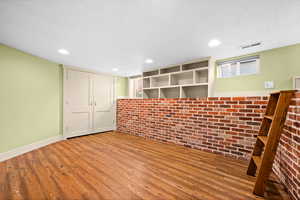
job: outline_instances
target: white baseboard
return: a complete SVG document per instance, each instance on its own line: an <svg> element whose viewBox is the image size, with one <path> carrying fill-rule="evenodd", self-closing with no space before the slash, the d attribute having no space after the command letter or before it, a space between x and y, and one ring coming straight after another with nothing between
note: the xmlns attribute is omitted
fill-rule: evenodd
<svg viewBox="0 0 300 200"><path fill-rule="evenodd" d="M53 137L43 140L33 143L20 147L14 149L6 152L0 153L0 162L4 161L9 159L23 154L31 151L42 147L48 145L52 143L59 142L57 141L63 140L63 137L61 135Z"/></svg>

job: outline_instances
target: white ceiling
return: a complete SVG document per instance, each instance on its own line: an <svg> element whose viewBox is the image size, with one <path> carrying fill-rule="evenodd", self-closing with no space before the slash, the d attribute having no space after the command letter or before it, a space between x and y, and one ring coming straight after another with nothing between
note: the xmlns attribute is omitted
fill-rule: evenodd
<svg viewBox="0 0 300 200"><path fill-rule="evenodd" d="M127 76L138 74L144 70L203 57L210 56L217 58L224 58L296 43L300 43L300 0L294 0L83 0L0 0L0 42L7 45L53 61L67 65L80 67L107 73ZM249 50L241 50L238 46L262 40L263 45ZM206 45L213 37L221 40L223 44L216 48L210 48ZM56 53L59 48L64 48L72 52L67 56ZM152 58L155 62L151 64L144 64L145 58ZM113 72L111 68L119 68L119 72Z"/></svg>

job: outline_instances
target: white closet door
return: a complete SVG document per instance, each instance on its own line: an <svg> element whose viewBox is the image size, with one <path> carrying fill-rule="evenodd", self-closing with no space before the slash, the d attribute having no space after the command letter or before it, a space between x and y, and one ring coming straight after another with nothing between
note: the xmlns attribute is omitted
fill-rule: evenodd
<svg viewBox="0 0 300 200"><path fill-rule="evenodd" d="M101 132L105 131L114 130L115 128L115 106L114 102L115 97L114 92L114 77L105 75L93 75L93 100L94 104L93 111L93 132Z"/></svg>
<svg viewBox="0 0 300 200"><path fill-rule="evenodd" d="M65 108L65 137L71 137L78 136L90 133L92 132L92 110L91 79L91 75L88 73L71 70L66 70L65 79Z"/></svg>

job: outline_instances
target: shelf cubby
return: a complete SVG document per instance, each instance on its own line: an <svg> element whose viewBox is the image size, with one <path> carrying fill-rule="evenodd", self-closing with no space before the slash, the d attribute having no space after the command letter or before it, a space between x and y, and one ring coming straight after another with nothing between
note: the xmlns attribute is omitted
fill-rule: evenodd
<svg viewBox="0 0 300 200"><path fill-rule="evenodd" d="M193 71L189 71L187 72L183 72L171 74L171 85L182 85L193 84L194 80L193 82Z"/></svg>
<svg viewBox="0 0 300 200"><path fill-rule="evenodd" d="M169 75L161 75L163 76L159 76L151 77L151 87L158 87L169 86Z"/></svg>
<svg viewBox="0 0 300 200"><path fill-rule="evenodd" d="M143 81L143 88L150 88L150 78L144 78Z"/></svg>
<svg viewBox="0 0 300 200"><path fill-rule="evenodd" d="M182 65L182 69L183 71L187 70L200 69L198 68L208 67L209 65L209 61L207 60L202 61L192 63L184 64Z"/></svg>
<svg viewBox="0 0 300 200"><path fill-rule="evenodd" d="M195 83L208 83L208 68L201 70L196 70L195 73Z"/></svg>
<svg viewBox="0 0 300 200"><path fill-rule="evenodd" d="M163 74L175 72L179 72L180 70L180 65L176 65L178 66L174 66L160 69L160 74Z"/></svg>
<svg viewBox="0 0 300 200"><path fill-rule="evenodd" d="M182 98L198 98L207 97L208 89L208 85L197 85L193 86L183 86L182 89Z"/></svg>
<svg viewBox="0 0 300 200"><path fill-rule="evenodd" d="M153 71L143 72L143 77L145 77L157 75L159 74L159 70L151 70Z"/></svg>
<svg viewBox="0 0 300 200"><path fill-rule="evenodd" d="M143 92L143 98L159 98L159 90L158 88L156 89L144 89Z"/></svg>
<svg viewBox="0 0 300 200"><path fill-rule="evenodd" d="M160 98L180 98L180 87L173 87L169 88L161 88L160 94Z"/></svg>
<svg viewBox="0 0 300 200"><path fill-rule="evenodd" d="M153 70L143 72L143 79L142 83L143 87L143 97L146 98L196 98L207 97L211 95L211 87L210 83L212 82L209 77L210 71L214 67L214 62L211 57L207 57L196 61L187 62L178 64L171 65Z"/></svg>

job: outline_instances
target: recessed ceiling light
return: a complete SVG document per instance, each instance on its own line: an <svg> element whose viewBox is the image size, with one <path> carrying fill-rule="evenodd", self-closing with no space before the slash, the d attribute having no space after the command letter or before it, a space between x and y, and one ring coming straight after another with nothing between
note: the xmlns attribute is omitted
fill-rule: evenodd
<svg viewBox="0 0 300 200"><path fill-rule="evenodd" d="M116 72L116 71L120 70L117 68L113 68L112 71Z"/></svg>
<svg viewBox="0 0 300 200"><path fill-rule="evenodd" d="M145 63L149 64L153 63L153 60L151 59L147 59L146 58Z"/></svg>
<svg viewBox="0 0 300 200"><path fill-rule="evenodd" d="M208 46L212 48L215 47L219 46L221 43L222 42L217 39L213 39L209 41Z"/></svg>
<svg viewBox="0 0 300 200"><path fill-rule="evenodd" d="M64 49L59 49L58 52L63 55L69 55L70 53L68 50Z"/></svg>

